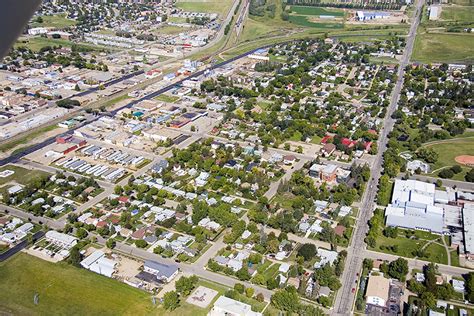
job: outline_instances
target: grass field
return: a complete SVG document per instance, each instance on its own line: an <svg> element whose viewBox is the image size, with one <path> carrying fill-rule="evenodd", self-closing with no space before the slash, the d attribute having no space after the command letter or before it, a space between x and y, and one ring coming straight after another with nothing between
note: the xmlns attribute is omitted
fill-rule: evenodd
<svg viewBox="0 0 474 316"><path fill-rule="evenodd" d="M14 174L10 176L4 178L0 178L0 185L3 185L11 181L14 181L20 184L25 185L31 182L32 179L42 176L48 175L48 173L43 171L37 170L31 170L23 168L19 166L11 165L6 165L1 167L0 168L0 172L2 171L9 170L14 171Z"/></svg>
<svg viewBox="0 0 474 316"><path fill-rule="evenodd" d="M0 263L0 294L0 313L20 315L141 315L156 314L149 294L109 278L81 269L76 268L64 263L55 264L24 254L18 254L4 262ZM34 306L33 299L34 293L39 293L39 304Z"/></svg>
<svg viewBox="0 0 474 316"><path fill-rule="evenodd" d="M43 19L43 22L41 23L34 22L30 25L33 27L51 27L60 29L65 27L72 26L76 24L76 21L69 19L66 18L66 14L58 14L54 15L44 15L40 17Z"/></svg>
<svg viewBox="0 0 474 316"><path fill-rule="evenodd" d="M232 6L233 0L222 0L218 1L214 0L179 0L176 2L176 6L186 11L193 12L218 13L222 19L227 13Z"/></svg>
<svg viewBox="0 0 474 316"><path fill-rule="evenodd" d="M456 165L455 157L468 154L474 155L474 138L468 137L470 138L458 138L449 140L444 142L433 144L428 144L424 146L434 149L433 150L438 153L438 157L437 162L431 165L433 172L441 168ZM453 179L458 180L463 180L465 173L471 169L467 167L463 167L463 172L456 175Z"/></svg>
<svg viewBox="0 0 474 316"><path fill-rule="evenodd" d="M164 34L177 34L181 33L185 31L186 30L181 27L177 26L166 26L159 28L157 31L157 33Z"/></svg>
<svg viewBox="0 0 474 316"><path fill-rule="evenodd" d="M34 51L39 51L42 47L49 46L54 46L71 47L74 43L70 41L61 39L53 39L41 37L36 37L28 39L21 38L16 42L15 47L24 46ZM100 49L106 49L99 46L90 45L86 44L78 44L78 46L87 48L87 49L99 51Z"/></svg>
<svg viewBox="0 0 474 316"><path fill-rule="evenodd" d="M474 0L451 0L450 2L454 4L465 6L474 6Z"/></svg>
<svg viewBox="0 0 474 316"><path fill-rule="evenodd" d="M325 15L339 17L343 17L344 15L344 11L340 10L334 10L317 7L294 6L291 6L291 12L300 15Z"/></svg>
<svg viewBox="0 0 474 316"><path fill-rule="evenodd" d="M313 22L309 20L309 16L299 15L290 15L289 17L289 21L299 26L316 28L323 29L342 29L344 24L340 23L325 23Z"/></svg>
<svg viewBox="0 0 474 316"><path fill-rule="evenodd" d="M399 236L396 238L390 238L382 235L377 238L376 243L376 247L370 249L377 251L409 258L414 258L414 252L424 246L430 241L435 240L440 238L440 236L420 231L415 231L415 237L417 238L411 239L406 237L403 230L399 230ZM427 257L420 258L423 260L432 261L438 263L447 264L447 255L445 248L441 245L432 242L430 245L426 246L425 251ZM394 252L388 248L397 245L397 251ZM443 241L439 240L440 244Z"/></svg>
<svg viewBox="0 0 474 316"><path fill-rule="evenodd" d="M456 6L458 7L450 6L444 6L442 10L441 15L442 20L452 21L467 22L474 22L474 14L473 12L474 8L466 6L467 7Z"/></svg>
<svg viewBox="0 0 474 316"><path fill-rule="evenodd" d="M169 103L173 103L179 100L180 98L177 96L162 94L154 98L156 100Z"/></svg>
<svg viewBox="0 0 474 316"><path fill-rule="evenodd" d="M470 34L460 34L452 33L448 34L440 33L431 33L421 32L417 34L413 52L412 60L425 63L438 62L445 62L449 63L458 62L463 63L461 62L474 63L474 35Z"/></svg>

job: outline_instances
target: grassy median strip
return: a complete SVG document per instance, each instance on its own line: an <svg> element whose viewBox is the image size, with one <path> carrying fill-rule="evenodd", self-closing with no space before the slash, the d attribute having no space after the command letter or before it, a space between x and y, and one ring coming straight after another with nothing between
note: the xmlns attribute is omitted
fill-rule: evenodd
<svg viewBox="0 0 474 316"><path fill-rule="evenodd" d="M14 140L6 143L2 145L0 145L0 151L2 152L6 152L22 144L25 144L33 140L43 134L59 127L56 124L54 125L47 126L45 127L37 130L28 134L23 137Z"/></svg>

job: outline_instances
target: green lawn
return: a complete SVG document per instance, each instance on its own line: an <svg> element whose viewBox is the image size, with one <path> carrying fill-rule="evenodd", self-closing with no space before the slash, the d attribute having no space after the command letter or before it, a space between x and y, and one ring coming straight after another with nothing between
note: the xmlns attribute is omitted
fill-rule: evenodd
<svg viewBox="0 0 474 316"><path fill-rule="evenodd" d="M342 29L344 24L340 23L331 23L313 22L309 20L309 16L303 15L290 15L289 17L289 21L296 25L306 27L316 28L323 29Z"/></svg>
<svg viewBox="0 0 474 316"><path fill-rule="evenodd" d="M43 19L43 23L36 23L36 18L32 19L35 21L30 25L33 27L51 27L60 29L65 27L72 26L76 24L76 21L69 19L66 18L66 14L58 14L54 15L44 15L40 17Z"/></svg>
<svg viewBox="0 0 474 316"><path fill-rule="evenodd" d="M470 137L469 138L465 137L466 138L459 138L451 139L441 143L433 144L428 144L424 146L434 149L433 150L438 154L438 158L436 163L432 164L431 167L433 171L444 167L449 167L457 164L454 158L460 155L474 154L474 138ZM452 178L456 180L463 180L465 173L471 169L467 167L463 167L463 171Z"/></svg>
<svg viewBox="0 0 474 316"><path fill-rule="evenodd" d="M425 248L425 249L430 261L437 262L435 263L447 264L448 262L447 254L445 249L444 246L437 244L433 243L429 245Z"/></svg>
<svg viewBox="0 0 474 316"><path fill-rule="evenodd" d="M376 246L373 250L381 252L391 254L395 254L404 257L412 258L414 257L412 253L426 244L426 240L411 240L403 237L391 238L386 237L382 235L377 238L376 242ZM380 249L384 247L382 246L388 247L398 245L398 251L395 253L387 249Z"/></svg>
<svg viewBox="0 0 474 316"><path fill-rule="evenodd" d="M162 94L154 98L156 100L169 103L173 103L179 100L180 98L177 96L168 95L164 94Z"/></svg>
<svg viewBox="0 0 474 316"><path fill-rule="evenodd" d="M38 51L42 48L46 46L54 46L71 47L74 43L70 41L62 39L53 39L41 37L36 37L28 39L21 38L16 42L15 47L24 46L34 51ZM79 44L80 47L84 47L91 50L100 50L98 46L91 45L87 44Z"/></svg>
<svg viewBox="0 0 474 316"><path fill-rule="evenodd" d="M137 289L114 280L83 269L76 268L64 263L55 264L21 253L0 264L0 294L0 313L19 315L141 315L153 314L154 309L149 294ZM33 298L35 293L39 293L39 305L34 305Z"/></svg>
<svg viewBox="0 0 474 316"><path fill-rule="evenodd" d="M280 265L281 264L275 263L269 267L263 274L266 280L267 279L272 278L276 276L278 272Z"/></svg>
<svg viewBox="0 0 474 316"><path fill-rule="evenodd" d="M0 167L0 172L2 171L9 170L14 171L14 174L10 176L4 178L0 178L0 186L2 186L10 181L14 181L20 184L25 185L29 183L34 179L39 177L49 175L48 173L40 170L32 170L26 169L22 167L13 165L7 165Z"/></svg>
<svg viewBox="0 0 474 316"><path fill-rule="evenodd" d="M186 30L181 27L177 26L166 26L159 28L157 31L157 33L164 34L177 34L182 32Z"/></svg>
<svg viewBox="0 0 474 316"><path fill-rule="evenodd" d="M176 2L176 6L186 11L193 12L218 13L222 19L226 15L232 6L233 0L222 0L218 1L214 0L179 0Z"/></svg>
<svg viewBox="0 0 474 316"><path fill-rule="evenodd" d="M441 14L441 18L444 20L454 21L465 22L474 22L474 14L473 12L474 8L466 6L467 7L456 6L458 7L448 6L443 6Z"/></svg>
<svg viewBox="0 0 474 316"><path fill-rule="evenodd" d="M344 15L344 11L335 9L327 9L319 7L315 7L295 6L291 6L291 12L300 15L323 15L339 17L343 17Z"/></svg>
<svg viewBox="0 0 474 316"><path fill-rule="evenodd" d="M422 248L431 240L438 240L435 242L442 243L440 236L427 232L419 231L415 231L414 238L407 238L405 234L410 231L399 229L399 234L397 238L390 238L382 235L377 238L376 243L376 247L370 249L377 251L409 258L415 258L415 251ZM448 262L446 250L441 244L431 243L430 245L426 246L425 251L426 256L419 259L429 261L443 264L447 264ZM393 246L397 246L397 251L393 252Z"/></svg>
<svg viewBox="0 0 474 316"><path fill-rule="evenodd" d="M412 60L425 63L440 62L452 63L473 62L474 50L474 35L470 34L444 33L431 33L421 32L416 35L414 50L413 51Z"/></svg>

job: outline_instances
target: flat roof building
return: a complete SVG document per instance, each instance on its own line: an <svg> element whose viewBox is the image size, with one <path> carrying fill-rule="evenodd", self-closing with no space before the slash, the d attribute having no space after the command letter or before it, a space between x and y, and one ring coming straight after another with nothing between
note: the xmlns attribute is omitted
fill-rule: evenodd
<svg viewBox="0 0 474 316"><path fill-rule="evenodd" d="M389 299L390 280L385 278L380 275L375 276L370 276L369 279L366 292L366 303L372 305L383 307L386 306Z"/></svg>

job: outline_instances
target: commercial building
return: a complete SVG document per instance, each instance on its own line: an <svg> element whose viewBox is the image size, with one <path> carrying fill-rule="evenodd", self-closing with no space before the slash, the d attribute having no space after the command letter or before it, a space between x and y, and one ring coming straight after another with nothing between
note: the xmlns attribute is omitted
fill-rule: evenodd
<svg viewBox="0 0 474 316"><path fill-rule="evenodd" d="M366 303L370 305L380 306L381 307L385 307L389 298L390 280L385 278L381 275L373 275L369 277L366 293Z"/></svg>

